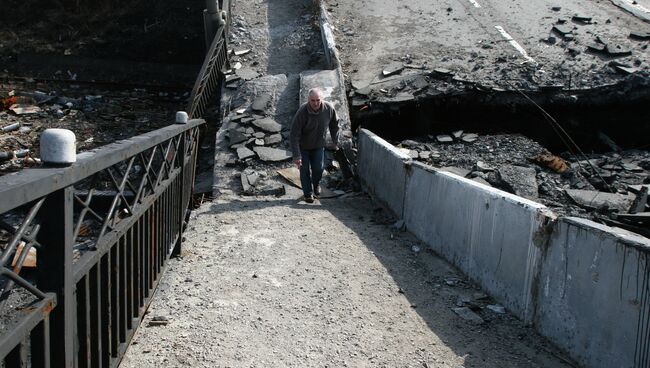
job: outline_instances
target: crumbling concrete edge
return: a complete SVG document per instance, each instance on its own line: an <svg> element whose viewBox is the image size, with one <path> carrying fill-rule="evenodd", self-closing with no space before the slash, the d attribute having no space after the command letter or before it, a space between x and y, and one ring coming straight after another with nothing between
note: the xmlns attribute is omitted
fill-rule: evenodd
<svg viewBox="0 0 650 368"><path fill-rule="evenodd" d="M395 147L369 131L361 129L359 135L359 178L364 188L376 200L397 215L402 214L406 228L438 254L457 266L507 308L563 350L581 366L599 368L644 366L650 356L650 321L647 317L650 313L650 240L626 230L602 225L586 219L567 217L557 217L544 206L453 174L439 171L427 165L410 161Z"/></svg>
<svg viewBox="0 0 650 368"><path fill-rule="evenodd" d="M347 100L347 93L345 93L345 77L343 73L333 31L328 13L325 4L325 0L314 0L319 5L319 23L325 56L329 68L336 71L337 76L340 85L344 92L342 95L342 103L345 103L346 107L350 105ZM357 172L352 168L356 166L356 156L352 141L353 134L351 130L351 119L349 110L347 107L344 111L340 112L340 118L344 123L341 127L339 139L339 144L345 156L345 160L339 160L341 165L351 165L343 170L345 172Z"/></svg>

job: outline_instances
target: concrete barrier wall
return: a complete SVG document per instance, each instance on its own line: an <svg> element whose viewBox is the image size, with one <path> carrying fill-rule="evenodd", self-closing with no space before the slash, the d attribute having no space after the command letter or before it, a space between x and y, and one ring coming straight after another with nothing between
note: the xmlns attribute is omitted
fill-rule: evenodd
<svg viewBox="0 0 650 368"><path fill-rule="evenodd" d="M535 234L544 231L543 227L547 219L543 213L545 206L475 182L447 172L439 171L420 163L414 162L406 187L404 211L404 220L409 231L429 244L432 249L458 267L524 321L532 322L533 312L533 281L537 272L540 256L540 248L534 242Z"/></svg>
<svg viewBox="0 0 650 368"><path fill-rule="evenodd" d="M399 217L403 217L403 210L406 180L407 176L407 165L411 160L409 156L403 153L374 134L363 129L358 138L358 175L365 190L386 207Z"/></svg>
<svg viewBox="0 0 650 368"><path fill-rule="evenodd" d="M585 219L557 218L542 205L446 172L438 171L426 165L411 161L406 155L369 131L362 130L359 135L359 175L363 186L377 200L402 217L408 229L440 255L456 265L514 314L528 322L582 365L589 367L650 367L650 240L624 230L600 225Z"/></svg>
<svg viewBox="0 0 650 368"><path fill-rule="evenodd" d="M650 247L648 239L626 231L601 225L588 220L575 218L561 218L555 225L540 272L540 283L535 324L540 332L574 357L581 364L588 367L650 367L650 318L648 281L650 277L648 254Z"/></svg>

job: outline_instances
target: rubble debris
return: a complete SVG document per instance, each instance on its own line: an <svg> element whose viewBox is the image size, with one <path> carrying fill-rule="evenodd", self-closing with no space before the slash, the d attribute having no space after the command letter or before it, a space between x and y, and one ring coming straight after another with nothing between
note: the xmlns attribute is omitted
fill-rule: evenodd
<svg viewBox="0 0 650 368"><path fill-rule="evenodd" d="M557 24L553 26L552 30L564 39L565 39L569 36L572 36L569 38L573 38L573 28L565 25L559 25Z"/></svg>
<svg viewBox="0 0 650 368"><path fill-rule="evenodd" d="M644 212L648 203L648 187L644 186L637 194L630 207L629 212L630 214L634 214Z"/></svg>
<svg viewBox="0 0 650 368"><path fill-rule="evenodd" d="M650 40L650 32L636 31L632 31L629 36L630 38L638 40Z"/></svg>
<svg viewBox="0 0 650 368"><path fill-rule="evenodd" d="M403 64L400 62L394 62L384 67L382 71L382 75L386 77L392 75L400 73L404 68Z"/></svg>
<svg viewBox="0 0 650 368"><path fill-rule="evenodd" d="M514 194L530 199L534 200L538 198L538 186L535 169L529 167L525 167L513 165L509 165L507 166L503 166L497 169L498 178L505 186L508 191Z"/></svg>
<svg viewBox="0 0 650 368"><path fill-rule="evenodd" d="M236 128L230 128L228 131L228 137L231 145L237 144L247 140L249 138L241 132Z"/></svg>
<svg viewBox="0 0 650 368"><path fill-rule="evenodd" d="M254 111L261 112L265 112L272 98L273 97L269 94L267 93L263 93L256 97L251 106L252 110Z"/></svg>
<svg viewBox="0 0 650 368"><path fill-rule="evenodd" d="M451 136L447 135L438 135L437 134L436 139L439 143L449 143L453 142L453 138Z"/></svg>
<svg viewBox="0 0 650 368"><path fill-rule="evenodd" d="M37 249L32 246L31 248L30 246L25 259L20 267L27 268L37 268ZM16 267L23 251L26 245L26 244L23 240L17 245L14 257L11 264L11 267Z"/></svg>
<svg viewBox="0 0 650 368"><path fill-rule="evenodd" d="M252 50L249 49L243 49L239 50L234 50L234 55L237 56L241 56L247 54Z"/></svg>
<svg viewBox="0 0 650 368"><path fill-rule="evenodd" d="M1 128L1 131L4 133L10 132L19 129L21 125L20 123L14 123L5 126Z"/></svg>
<svg viewBox="0 0 650 368"><path fill-rule="evenodd" d="M498 314L505 314L506 312L505 307L499 304L494 304L492 305L487 305L486 308Z"/></svg>
<svg viewBox="0 0 650 368"><path fill-rule="evenodd" d="M627 212L636 196L629 194L609 193L589 190L569 189L565 189L566 194L577 204L587 209L600 209L617 210L620 212Z"/></svg>
<svg viewBox="0 0 650 368"><path fill-rule="evenodd" d="M248 158L253 157L255 156L255 152L245 147L241 147L237 148L237 155L239 160L244 160Z"/></svg>
<svg viewBox="0 0 650 368"><path fill-rule="evenodd" d="M615 217L620 220L625 220L634 223L638 223L646 226L650 225L650 212L641 212L643 213L627 214L619 214Z"/></svg>
<svg viewBox="0 0 650 368"><path fill-rule="evenodd" d="M269 117L265 117L267 118L252 120L252 124L261 129L267 132L272 133L276 133L281 131L282 130L282 126L273 119Z"/></svg>
<svg viewBox="0 0 650 368"><path fill-rule="evenodd" d="M275 148L265 147L254 147L253 150L258 156L262 161L269 162L276 162L288 160L292 158L292 152L287 150Z"/></svg>
<svg viewBox="0 0 650 368"><path fill-rule="evenodd" d="M280 134L272 134L274 135L266 136L264 138L264 144L267 145L272 145L280 143L282 140L282 135Z"/></svg>
<svg viewBox="0 0 650 368"><path fill-rule="evenodd" d="M148 326L152 327L159 326L166 326L170 322L168 318L164 316L154 316L149 322Z"/></svg>
<svg viewBox="0 0 650 368"><path fill-rule="evenodd" d="M470 143L475 142L478 138L478 134L472 133L466 133L461 135L461 140L466 143Z"/></svg>
<svg viewBox="0 0 650 368"><path fill-rule="evenodd" d="M541 165L549 168L558 173L563 173L570 169L568 165L563 159L558 156L554 155L547 151L539 155L535 156L532 160L537 163Z"/></svg>
<svg viewBox="0 0 650 368"><path fill-rule="evenodd" d="M576 22L583 24L591 24L592 21L592 17L581 15L574 15L571 19Z"/></svg>
<svg viewBox="0 0 650 368"><path fill-rule="evenodd" d="M9 110L13 112L17 115L36 114L40 112L41 112L41 108L37 106L33 105L32 105L15 104L11 106L10 105Z"/></svg>
<svg viewBox="0 0 650 368"><path fill-rule="evenodd" d="M8 110L12 105L16 104L17 100L16 96L12 95L11 96L4 98L0 99L0 111Z"/></svg>
<svg viewBox="0 0 650 368"><path fill-rule="evenodd" d="M451 309L459 316L466 321L467 321L473 324L480 324L484 323L484 320L477 314L467 307L457 307Z"/></svg>

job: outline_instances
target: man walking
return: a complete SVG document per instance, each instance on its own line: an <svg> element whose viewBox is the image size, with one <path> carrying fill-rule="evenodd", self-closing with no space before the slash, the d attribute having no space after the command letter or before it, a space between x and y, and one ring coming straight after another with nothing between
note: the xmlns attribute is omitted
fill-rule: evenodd
<svg viewBox="0 0 650 368"><path fill-rule="evenodd" d="M328 127L336 150L338 150L338 117L332 104L323 100L322 90L316 88L309 90L308 101L299 108L294 117L292 123L290 140L294 163L299 168L302 188L306 202L313 203L315 194L317 198L321 193L320 182L324 168L324 149L326 141L326 134Z"/></svg>

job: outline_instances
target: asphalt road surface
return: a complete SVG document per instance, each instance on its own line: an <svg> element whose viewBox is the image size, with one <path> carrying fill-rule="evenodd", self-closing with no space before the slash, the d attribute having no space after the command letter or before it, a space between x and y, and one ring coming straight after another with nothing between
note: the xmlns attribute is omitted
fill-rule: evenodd
<svg viewBox="0 0 650 368"><path fill-rule="evenodd" d="M650 24L608 0L589 1L525 0L457 0L435 1L406 0L397 2L390 0L347 1L339 0L326 0L327 7L330 12L344 71L355 82L362 84L375 80L381 73L383 68L393 62L401 62L430 69L441 68L451 70L460 78L490 86L509 89L513 85L525 88L554 85L577 89L591 88L616 83L626 74L611 67L612 62L647 72L650 66L649 61L648 40L630 38L630 32L650 32ZM648 0L634 5L641 10ZM601 51L594 50L605 46L609 48Z"/></svg>

